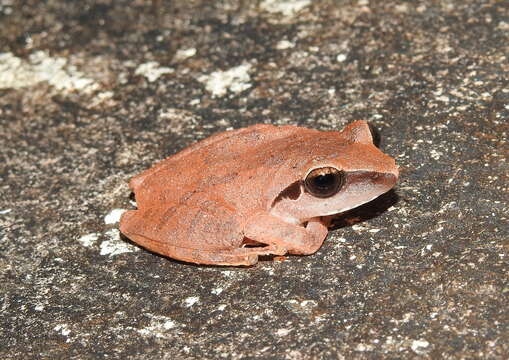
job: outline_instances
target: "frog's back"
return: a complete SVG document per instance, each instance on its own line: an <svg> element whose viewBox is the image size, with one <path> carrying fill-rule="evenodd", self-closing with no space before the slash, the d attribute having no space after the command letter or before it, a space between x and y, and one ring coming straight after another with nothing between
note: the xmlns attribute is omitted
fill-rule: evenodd
<svg viewBox="0 0 509 360"><path fill-rule="evenodd" d="M306 131L316 132L316 130L306 129L293 126L277 126L262 124L258 124L249 127L217 134L196 143L178 153L163 160L130 181L130 187L136 194L138 206L143 206L144 201L179 202L188 194L204 191L204 187L222 181L226 181L234 174L241 173L243 169L256 166L258 158L264 158L264 154L276 140L291 137Z"/></svg>

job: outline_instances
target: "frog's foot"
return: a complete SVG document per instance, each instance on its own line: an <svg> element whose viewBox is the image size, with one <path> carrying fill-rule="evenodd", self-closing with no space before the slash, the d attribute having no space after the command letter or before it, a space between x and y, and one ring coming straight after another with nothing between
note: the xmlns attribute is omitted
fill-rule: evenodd
<svg viewBox="0 0 509 360"><path fill-rule="evenodd" d="M258 262L258 256L278 254L284 254L287 250L270 246L250 248L240 248L228 250L213 250L193 249L174 246L166 246L164 248L158 248L154 249L154 243L149 239L145 239L139 236L132 236L137 243L161 254L177 260L198 264L208 265L231 266L252 266Z"/></svg>
<svg viewBox="0 0 509 360"><path fill-rule="evenodd" d="M272 255L278 255L286 253L286 249L282 249L278 247L269 245L269 246L246 248L239 248L228 250L203 250L189 249L174 247L167 248L170 257L180 260L200 264L216 265L229 266L251 266L257 263L259 256Z"/></svg>
<svg viewBox="0 0 509 360"><path fill-rule="evenodd" d="M288 223L279 218L269 214L262 213L255 216L248 221L244 229L245 235L256 242L268 244L272 246L286 249L290 254L303 255L307 255L315 253L321 246L328 232L327 227L319 218L310 219L305 226Z"/></svg>

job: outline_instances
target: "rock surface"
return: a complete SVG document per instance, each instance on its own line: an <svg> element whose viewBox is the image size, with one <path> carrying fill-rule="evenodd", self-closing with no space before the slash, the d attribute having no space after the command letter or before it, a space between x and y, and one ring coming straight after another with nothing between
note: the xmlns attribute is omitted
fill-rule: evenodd
<svg viewBox="0 0 509 360"><path fill-rule="evenodd" d="M509 231L508 226L509 2L496 0L390 1L265 0L261 1L156 0L38 1L0 0L0 359L46 359L91 358L152 359L277 358L294 359L465 358L506 359L509 355ZM381 132L381 147L398 160L402 178L394 191L340 219L319 252L311 256L263 261L253 268L219 268L188 265L154 255L119 237L117 220L121 209L131 208L127 180L151 164L210 134L259 122L302 125L325 130L337 129L357 118L368 120Z"/></svg>

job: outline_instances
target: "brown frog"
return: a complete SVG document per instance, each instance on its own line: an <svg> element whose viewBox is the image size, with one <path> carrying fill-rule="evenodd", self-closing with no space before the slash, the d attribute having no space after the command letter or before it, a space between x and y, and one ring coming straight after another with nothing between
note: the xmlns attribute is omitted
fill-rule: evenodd
<svg viewBox="0 0 509 360"><path fill-rule="evenodd" d="M293 126L256 125L237 130L220 133L201 141L162 161L132 179L129 184L136 197L138 209L126 212L121 218L120 229L131 240L152 251L176 259L192 263L222 265L254 265L260 255L313 254L320 248L328 232L326 220L321 217L344 212L367 202L392 189L398 178L398 170L394 160L374 146L370 129L365 121L355 121L340 132L334 131L326 132Z"/></svg>

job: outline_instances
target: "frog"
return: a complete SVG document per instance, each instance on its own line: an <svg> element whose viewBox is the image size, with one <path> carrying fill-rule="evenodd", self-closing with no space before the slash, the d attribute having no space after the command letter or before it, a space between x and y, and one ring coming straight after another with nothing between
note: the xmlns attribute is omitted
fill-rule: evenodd
<svg viewBox="0 0 509 360"><path fill-rule="evenodd" d="M367 121L359 120L349 124L341 131L323 131L292 125L258 124L235 130L224 131L202 140L163 160L131 179L128 184L135 197L137 208L124 213L120 220L120 231L133 242L155 253L187 263L227 266L253 266L260 258L279 258L285 255L312 255L320 249L328 233L331 215L341 214L370 201L393 188L398 179L399 173L394 159L375 146L371 129Z"/></svg>

